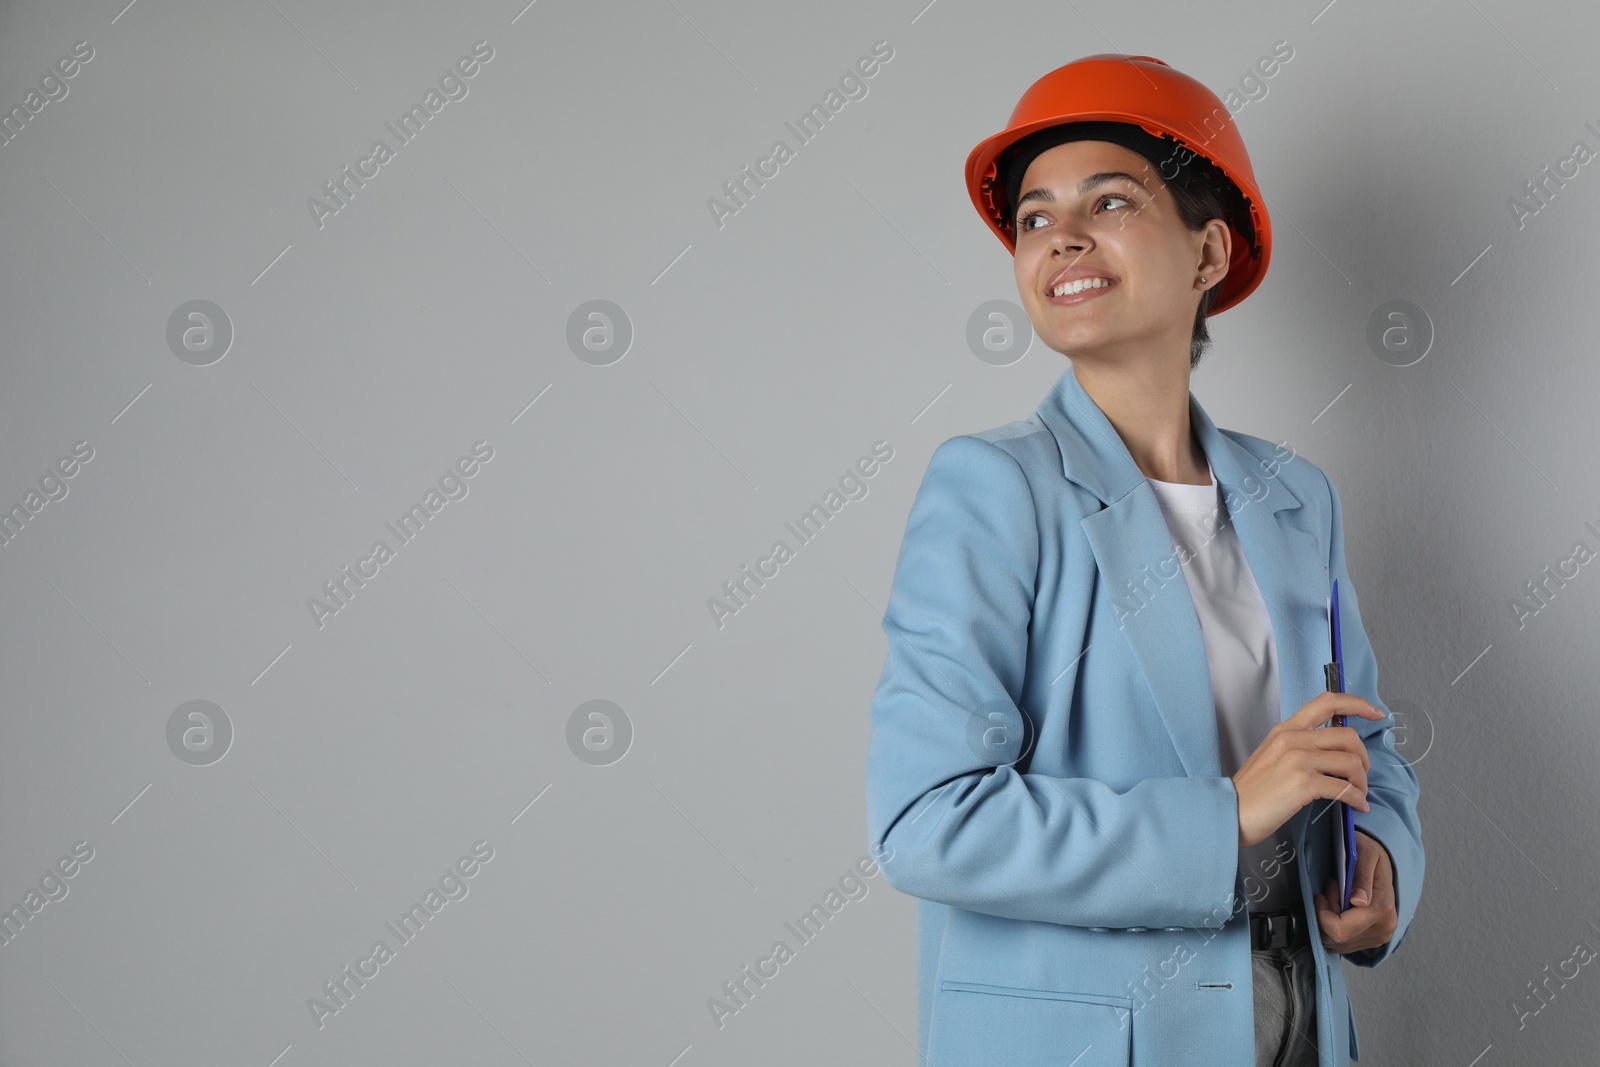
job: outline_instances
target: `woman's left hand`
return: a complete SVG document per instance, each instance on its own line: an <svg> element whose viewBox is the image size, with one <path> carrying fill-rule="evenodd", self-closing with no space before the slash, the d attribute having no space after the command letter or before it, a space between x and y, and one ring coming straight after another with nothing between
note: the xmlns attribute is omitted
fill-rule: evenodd
<svg viewBox="0 0 1600 1067"><path fill-rule="evenodd" d="M1334 953L1347 954L1383 946L1389 941L1398 925L1392 863L1387 850L1375 839L1359 829L1355 830L1357 857L1351 897L1351 907L1341 913L1336 910L1339 894L1335 880L1329 877L1322 892L1315 894L1318 921L1324 948Z"/></svg>

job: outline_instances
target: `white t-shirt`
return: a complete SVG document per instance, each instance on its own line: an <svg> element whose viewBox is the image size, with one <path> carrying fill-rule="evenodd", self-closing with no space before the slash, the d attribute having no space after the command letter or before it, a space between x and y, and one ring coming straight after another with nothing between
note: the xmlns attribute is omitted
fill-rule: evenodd
<svg viewBox="0 0 1600 1067"><path fill-rule="evenodd" d="M1216 710L1221 773L1232 776L1280 720L1280 692L1275 639L1268 614L1208 463L1209 485L1191 485L1147 479L1158 499L1176 547L1183 547L1188 561L1181 566L1201 625ZM1298 871L1288 822L1258 845L1240 850L1240 868L1251 912L1299 909Z"/></svg>

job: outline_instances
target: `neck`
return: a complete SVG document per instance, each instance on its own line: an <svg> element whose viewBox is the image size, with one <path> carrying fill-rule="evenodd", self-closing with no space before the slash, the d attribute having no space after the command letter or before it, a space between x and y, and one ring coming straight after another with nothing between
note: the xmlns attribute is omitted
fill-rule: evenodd
<svg viewBox="0 0 1600 1067"><path fill-rule="evenodd" d="M1073 360L1074 375L1117 432L1144 476L1169 483L1210 485L1207 460L1192 427L1189 405L1190 369L1186 353L1181 365L1170 361L1154 364L1104 366L1091 362Z"/></svg>

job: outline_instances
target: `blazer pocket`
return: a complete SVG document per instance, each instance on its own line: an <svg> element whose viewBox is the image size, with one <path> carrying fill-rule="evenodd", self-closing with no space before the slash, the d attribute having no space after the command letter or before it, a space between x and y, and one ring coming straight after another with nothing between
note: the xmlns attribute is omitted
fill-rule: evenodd
<svg viewBox="0 0 1600 1067"><path fill-rule="evenodd" d="M1133 1000L1118 996L1046 990L949 980L942 981L932 1019L928 1067L1099 1067L1129 1067L1131 1061Z"/></svg>

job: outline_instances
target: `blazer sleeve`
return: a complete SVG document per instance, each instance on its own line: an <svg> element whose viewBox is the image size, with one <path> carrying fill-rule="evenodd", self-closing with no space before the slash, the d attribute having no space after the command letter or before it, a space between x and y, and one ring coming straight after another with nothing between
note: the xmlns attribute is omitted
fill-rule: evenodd
<svg viewBox="0 0 1600 1067"><path fill-rule="evenodd" d="M872 700L867 765L867 810L871 848L889 884L919 898L998 916L1086 927L1219 927L1232 915L1239 853L1237 795L1231 777L1150 777L1119 793L1100 780L1018 772L1024 715L1017 704L1025 676L1039 556L1038 518L1025 473L1013 456L983 438L966 435L948 439L934 452L910 513L882 626L888 638L888 655ZM1010 731L1009 760L980 739L997 729ZM1114 701L1102 698L1087 713L1116 717Z"/></svg>
<svg viewBox="0 0 1600 1067"><path fill-rule="evenodd" d="M1359 600L1347 569L1341 502L1337 492L1323 471L1330 495L1332 516L1331 525L1330 572L1339 584L1342 646L1344 658L1346 691L1362 696L1386 714L1380 721L1349 715L1346 722L1360 733L1369 752L1368 795L1371 811L1353 810L1354 826L1380 842L1389 855L1393 866L1398 924L1388 943L1377 948L1348 954L1344 957L1357 966L1374 967L1396 952L1407 933L1420 899L1425 863L1418 813L1419 781L1410 763L1396 751L1394 742L1395 718L1378 694L1378 667L1360 616Z"/></svg>

